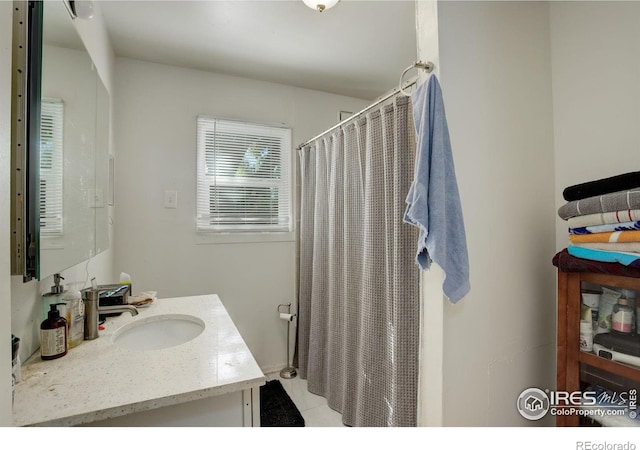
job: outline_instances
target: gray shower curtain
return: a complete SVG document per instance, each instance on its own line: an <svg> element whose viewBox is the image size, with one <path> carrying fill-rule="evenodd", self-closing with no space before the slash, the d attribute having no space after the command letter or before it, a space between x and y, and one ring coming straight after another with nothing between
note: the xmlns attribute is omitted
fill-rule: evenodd
<svg viewBox="0 0 640 450"><path fill-rule="evenodd" d="M307 379L309 392L326 397L331 408L342 413L344 424L352 426L416 426L417 419L419 328L419 271L414 261L418 230L403 222L406 196L412 182L415 153L415 139L410 98L398 95L393 102L356 119L332 133L314 141L299 151L301 175L298 322L298 331L294 361L303 379Z"/></svg>

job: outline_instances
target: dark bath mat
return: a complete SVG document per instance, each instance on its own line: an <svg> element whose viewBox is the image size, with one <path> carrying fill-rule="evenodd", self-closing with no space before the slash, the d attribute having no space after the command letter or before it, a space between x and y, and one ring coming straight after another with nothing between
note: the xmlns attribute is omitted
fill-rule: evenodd
<svg viewBox="0 0 640 450"><path fill-rule="evenodd" d="M283 387L279 380L273 380L260 387L260 415L261 427L305 427L304 419L295 405Z"/></svg>

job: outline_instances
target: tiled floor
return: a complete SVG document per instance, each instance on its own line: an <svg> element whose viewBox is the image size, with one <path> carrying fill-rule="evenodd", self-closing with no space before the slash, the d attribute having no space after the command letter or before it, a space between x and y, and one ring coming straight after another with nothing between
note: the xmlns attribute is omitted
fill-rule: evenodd
<svg viewBox="0 0 640 450"><path fill-rule="evenodd" d="M331 409L327 404L327 400L323 397L310 393L307 389L307 382L298 376L292 379L284 379L280 377L278 372L267 374L268 380L278 379L281 383L286 391L301 413L305 421L305 427L343 427L341 418L341 414Z"/></svg>

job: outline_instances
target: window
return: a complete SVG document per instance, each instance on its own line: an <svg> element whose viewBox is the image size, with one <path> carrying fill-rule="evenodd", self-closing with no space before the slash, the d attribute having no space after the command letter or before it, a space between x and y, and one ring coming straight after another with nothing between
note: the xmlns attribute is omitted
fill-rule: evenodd
<svg viewBox="0 0 640 450"><path fill-rule="evenodd" d="M41 105L40 167L40 234L44 236L59 236L63 234L63 129L64 105L61 100L52 99L43 99Z"/></svg>
<svg viewBox="0 0 640 450"><path fill-rule="evenodd" d="M198 117L197 125L197 231L204 232L288 232L292 230L290 173L291 129L202 117Z"/></svg>

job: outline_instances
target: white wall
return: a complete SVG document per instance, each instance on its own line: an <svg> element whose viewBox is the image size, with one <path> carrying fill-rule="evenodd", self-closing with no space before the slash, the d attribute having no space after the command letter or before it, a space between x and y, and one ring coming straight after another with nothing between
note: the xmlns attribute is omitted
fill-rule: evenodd
<svg viewBox="0 0 640 450"><path fill-rule="evenodd" d="M22 282L22 276L12 276L11 281L11 332L21 339L20 355L23 362L39 348L39 326L41 321L42 309L41 293L49 292L53 282L53 277L49 276L40 281ZM111 82L113 75L113 66L114 56L106 31L98 4L94 4L96 13L95 17L90 20L77 19L72 22L94 61L96 68L108 91L113 92ZM113 272L113 246L108 250L98 255L89 260L61 272L66 282L83 282L88 278L95 276L99 283L117 281ZM0 2L3 6L12 3ZM113 239L112 228L110 234ZM114 148L111 143L112 153Z"/></svg>
<svg viewBox="0 0 640 450"><path fill-rule="evenodd" d="M535 2L438 2L438 27L440 74L466 228L470 261L471 293L455 306L444 300L443 426L522 426L550 424L550 418L539 422L528 422L519 415L515 407L518 395L527 387L553 388L555 384L555 277L551 259L554 253L554 169L548 4ZM432 294L424 301L441 301ZM428 348L422 357L429 358Z"/></svg>
<svg viewBox="0 0 640 450"><path fill-rule="evenodd" d="M550 7L552 56L554 134L556 151L555 161L556 173L556 208L565 203L562 194L563 189L575 184L639 170L640 164L640 61L637 54L640 47L640 2L553 2ZM568 245L566 222L556 217L557 231L556 249L560 250Z"/></svg>
<svg viewBox="0 0 640 450"><path fill-rule="evenodd" d="M4 230L0 237L0 330L4 330L0 335L0 423L0 427L11 425L12 412L11 379L11 360L10 331L11 327L10 256L10 234L5 230L10 230L10 171L11 149L10 145L11 127L11 88L12 20L13 15L12 2L0 2L0 230Z"/></svg>
<svg viewBox="0 0 640 450"><path fill-rule="evenodd" d="M116 232L116 270L132 275L133 292L155 290L161 298L210 293L219 295L259 364L265 371L283 368L286 361L286 324L278 319L276 308L281 303L295 302L295 279L296 245L294 240L282 242L251 242L204 244L195 232L196 118L198 114L292 127L294 146L335 124L340 110L359 111L369 102L281 85L138 61L118 58L116 65L116 94L115 131L118 154L116 161L116 209L119 220ZM177 190L178 209L167 209L163 207L165 190Z"/></svg>

